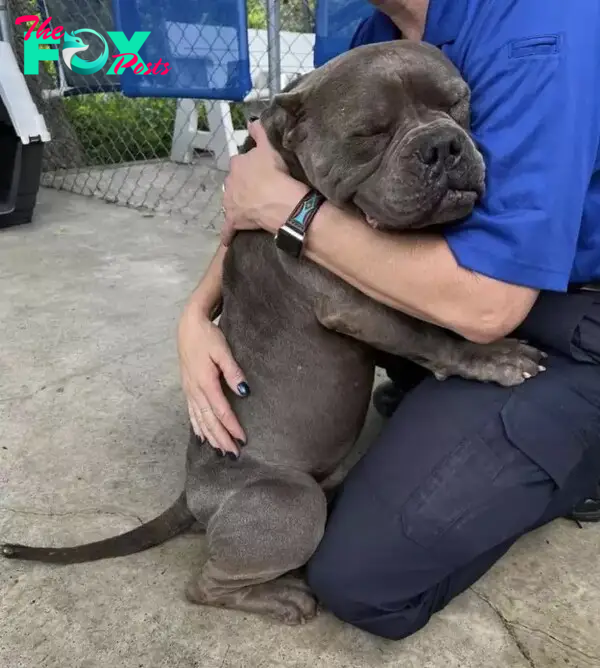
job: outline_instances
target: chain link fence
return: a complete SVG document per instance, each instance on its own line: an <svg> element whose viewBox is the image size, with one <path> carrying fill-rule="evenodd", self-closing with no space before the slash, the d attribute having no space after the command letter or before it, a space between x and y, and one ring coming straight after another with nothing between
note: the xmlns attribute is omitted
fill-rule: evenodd
<svg viewBox="0 0 600 668"><path fill-rule="evenodd" d="M230 157L245 138L246 121L267 104L274 90L313 67L314 23L314 0L247 0L249 49L253 88L243 104L219 101L148 97L126 97L120 92L118 78L101 71L97 74L77 77L58 62L42 61L39 75L28 75L26 79L32 95L50 130L52 141L46 145L41 185L105 200L146 211L178 215L207 229L220 227L221 187ZM61 25L68 31L86 27L103 34L114 29L110 0L8 0L13 30L13 47L18 60L23 65L26 24L15 26L15 18L27 15L40 15L40 23L48 16L52 17L51 27ZM194 52L194 37L184 30L163 36L182 51ZM90 43L85 59L94 60L102 50L101 46ZM278 72L281 76L278 87L272 79ZM152 17L145 17L153 26Z"/></svg>

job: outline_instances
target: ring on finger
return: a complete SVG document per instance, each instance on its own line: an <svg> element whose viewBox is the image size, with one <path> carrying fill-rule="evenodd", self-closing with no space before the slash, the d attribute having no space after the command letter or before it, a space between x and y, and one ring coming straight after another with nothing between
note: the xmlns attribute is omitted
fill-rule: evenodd
<svg viewBox="0 0 600 668"><path fill-rule="evenodd" d="M190 420L194 434L203 442L206 440L205 435L200 425L200 421L195 409L192 404L188 404L188 411Z"/></svg>

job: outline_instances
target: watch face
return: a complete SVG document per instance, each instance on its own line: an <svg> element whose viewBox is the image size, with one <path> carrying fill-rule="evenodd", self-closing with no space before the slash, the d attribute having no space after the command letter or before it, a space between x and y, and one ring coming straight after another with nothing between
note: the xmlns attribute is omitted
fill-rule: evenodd
<svg viewBox="0 0 600 668"><path fill-rule="evenodd" d="M303 245L302 240L298 237L297 233L288 231L284 225L279 230L276 236L276 244L279 249L295 257L299 257L301 253Z"/></svg>

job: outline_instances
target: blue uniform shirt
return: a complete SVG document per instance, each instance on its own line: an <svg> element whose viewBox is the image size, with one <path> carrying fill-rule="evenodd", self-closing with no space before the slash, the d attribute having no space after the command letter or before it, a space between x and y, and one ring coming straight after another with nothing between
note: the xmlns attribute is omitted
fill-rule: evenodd
<svg viewBox="0 0 600 668"><path fill-rule="evenodd" d="M423 40L440 48L459 70L471 88L471 132L487 164L486 193L470 216L459 225L443 233L459 265L499 280L540 289L565 291L569 283L583 283L600 279L600 5L596 0L431 0ZM401 34L387 17L376 10L372 16L361 22L351 46L398 39Z"/></svg>

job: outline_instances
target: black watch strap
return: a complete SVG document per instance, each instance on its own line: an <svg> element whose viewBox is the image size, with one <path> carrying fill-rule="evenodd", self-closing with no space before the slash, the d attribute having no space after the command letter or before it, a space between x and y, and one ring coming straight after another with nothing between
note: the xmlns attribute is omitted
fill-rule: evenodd
<svg viewBox="0 0 600 668"><path fill-rule="evenodd" d="M304 245L305 235L317 212L325 200L325 197L312 188L299 202L286 221L279 229L275 238L277 247L281 250L297 258L301 255Z"/></svg>

